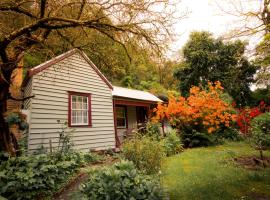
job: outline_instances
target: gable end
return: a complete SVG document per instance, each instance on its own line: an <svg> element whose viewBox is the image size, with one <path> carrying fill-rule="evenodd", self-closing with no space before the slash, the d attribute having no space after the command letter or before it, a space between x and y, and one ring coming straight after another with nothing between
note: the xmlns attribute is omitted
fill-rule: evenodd
<svg viewBox="0 0 270 200"><path fill-rule="evenodd" d="M31 77L36 74L59 62L77 53L79 53L92 68L106 84L111 90L113 90L113 86L94 64L88 57L85 53L78 49L73 49L50 60L35 67L29 70L28 75L30 77Z"/></svg>

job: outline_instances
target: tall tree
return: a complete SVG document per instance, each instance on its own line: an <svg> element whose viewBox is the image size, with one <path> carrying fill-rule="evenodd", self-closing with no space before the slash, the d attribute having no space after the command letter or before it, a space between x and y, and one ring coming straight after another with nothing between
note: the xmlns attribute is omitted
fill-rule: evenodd
<svg viewBox="0 0 270 200"><path fill-rule="evenodd" d="M171 33L170 29L174 18L174 10L169 0L139 0L141 1L129 0L116 1L112 0L64 0L60 1L50 0L2 0L0 3L0 100L0 150L4 150L12 155L16 155L16 139L9 131L8 125L5 121L4 114L7 110L6 106L8 98L15 99L9 92L10 85L12 85L12 75L16 68L21 67L21 61L27 53L38 47L45 48L49 46L50 36L58 31L71 30L74 28L80 28L82 32L87 29L103 35L109 38L116 43L122 46L125 51L128 51L123 43L132 37L136 39L138 44L142 46L150 46L158 52L162 51L166 45Z"/></svg>
<svg viewBox="0 0 270 200"><path fill-rule="evenodd" d="M208 81L214 82L219 80L225 88L225 91L229 93L235 100L238 104L245 105L250 98L250 84L254 82L254 75L257 69L256 65L250 63L244 55L245 49L245 45L242 41L228 42L224 42L220 39L215 39L209 32L193 32L183 49L183 62L180 63L178 68L175 72L175 76L180 82L179 87L183 95L187 95L192 85L198 86L199 85L206 86Z"/></svg>

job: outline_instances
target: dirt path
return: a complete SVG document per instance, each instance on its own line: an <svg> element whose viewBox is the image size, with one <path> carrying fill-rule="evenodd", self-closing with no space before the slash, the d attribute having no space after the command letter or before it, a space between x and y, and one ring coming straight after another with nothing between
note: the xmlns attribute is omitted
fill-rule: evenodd
<svg viewBox="0 0 270 200"><path fill-rule="evenodd" d="M87 173L83 172L80 172L76 178L75 178L60 191L54 195L54 200L68 200L70 199L70 195L74 192L80 189L79 188L80 184L86 181L88 176Z"/></svg>
<svg viewBox="0 0 270 200"><path fill-rule="evenodd" d="M81 169L76 177L71 180L67 185L53 196L53 199L56 200L69 200L71 199L70 195L74 192L79 190L80 185L87 180L88 177L87 170L92 169L99 168L108 165L110 165L118 161L118 160L111 157L108 157L103 161L92 164Z"/></svg>

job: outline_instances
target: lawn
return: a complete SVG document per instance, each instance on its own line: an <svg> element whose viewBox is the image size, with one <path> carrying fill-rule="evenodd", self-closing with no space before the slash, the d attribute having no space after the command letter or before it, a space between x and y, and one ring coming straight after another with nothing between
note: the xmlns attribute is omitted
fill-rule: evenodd
<svg viewBox="0 0 270 200"><path fill-rule="evenodd" d="M163 176L162 183L169 194L171 199L175 200L179 199L183 200L187 199L192 200L228 200L241 199L246 200L250 199L263 200L270 199L270 168L259 170L248 170L235 164L232 158L243 156L258 155L257 151L254 151L247 143L229 143L224 145L213 147L189 149L178 155L166 159L163 164L162 171ZM270 152L267 152L267 156L270 156Z"/></svg>

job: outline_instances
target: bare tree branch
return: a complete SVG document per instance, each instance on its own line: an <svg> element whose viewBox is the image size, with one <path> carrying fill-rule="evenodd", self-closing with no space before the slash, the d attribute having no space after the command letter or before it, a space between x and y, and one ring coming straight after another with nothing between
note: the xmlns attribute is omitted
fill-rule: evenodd
<svg viewBox="0 0 270 200"><path fill-rule="evenodd" d="M22 14L31 18L37 19L37 17L33 14L27 10L18 6L1 6L0 4L0 13L1 11L4 12L14 12L20 14Z"/></svg>
<svg viewBox="0 0 270 200"><path fill-rule="evenodd" d="M86 0L82 0L82 1L78 15L76 19L79 20L81 18L84 8L86 4Z"/></svg>
<svg viewBox="0 0 270 200"><path fill-rule="evenodd" d="M46 4L47 0L40 0L40 18L43 18L45 14L45 12Z"/></svg>

